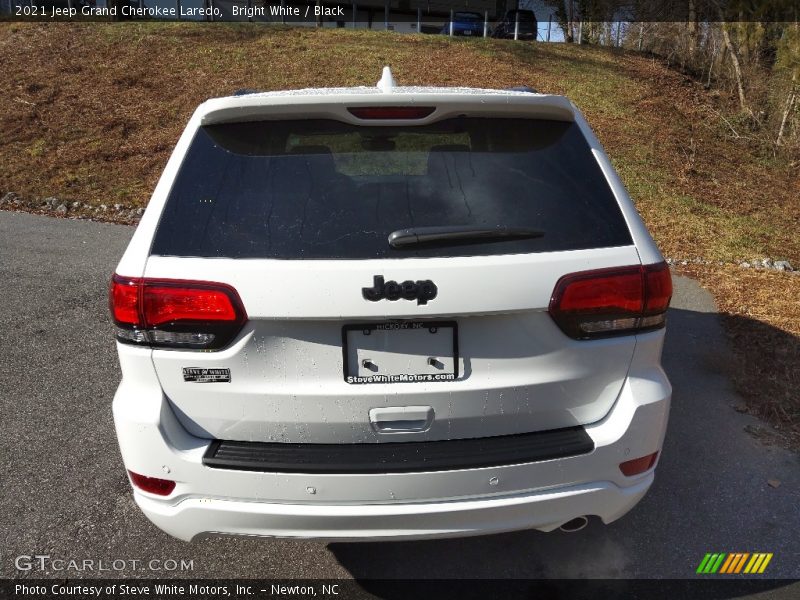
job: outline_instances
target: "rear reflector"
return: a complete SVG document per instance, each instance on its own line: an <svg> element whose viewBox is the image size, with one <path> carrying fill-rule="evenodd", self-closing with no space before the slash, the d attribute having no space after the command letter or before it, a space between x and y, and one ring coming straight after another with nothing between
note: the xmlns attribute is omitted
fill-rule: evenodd
<svg viewBox="0 0 800 600"><path fill-rule="evenodd" d="M658 451L649 455L624 462L619 465L621 471L624 475L629 477L643 473L652 468L655 464L659 454Z"/></svg>
<svg viewBox="0 0 800 600"><path fill-rule="evenodd" d="M349 107L348 111L357 118L367 120L412 120L425 118L434 112L435 107L423 107L411 106L405 107L380 106L378 107Z"/></svg>
<svg viewBox="0 0 800 600"><path fill-rule="evenodd" d="M585 339L657 329L665 325L665 314L670 302L672 290L671 277L666 263L653 264L579 272L564 276L557 282L550 302L549 311L552 317L565 334L575 339Z"/></svg>
<svg viewBox="0 0 800 600"><path fill-rule="evenodd" d="M111 316L118 328L117 339L125 343L146 344L162 347L175 347L195 349L219 349L230 343L238 333L246 320L246 314L236 290L228 285L209 282L139 278L127 278L114 275L111 282L109 298Z"/></svg>
<svg viewBox="0 0 800 600"><path fill-rule="evenodd" d="M160 496L169 496L177 485L174 481L140 475L129 470L128 473L132 484L143 491Z"/></svg>

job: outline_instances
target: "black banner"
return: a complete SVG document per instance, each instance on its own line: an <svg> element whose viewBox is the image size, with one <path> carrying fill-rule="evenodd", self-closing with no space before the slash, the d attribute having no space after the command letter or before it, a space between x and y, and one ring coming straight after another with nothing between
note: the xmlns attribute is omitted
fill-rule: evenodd
<svg viewBox="0 0 800 600"><path fill-rule="evenodd" d="M0 584L0 597L17 599L28 598L74 600L131 598L168 600L184 598L199 599L247 598L254 599L380 599L414 600L430 598L439 600L452 598L489 600L536 599L604 600L631 599L655 600L740 598L764 592L769 599L788 600L800 597L800 583L796 580L775 580L737 576L730 578L702 578L686 580L488 580L484 579L470 580L267 580L250 579L230 580L194 579L151 580L141 579L31 579L3 580Z"/></svg>
<svg viewBox="0 0 800 600"><path fill-rule="evenodd" d="M393 30L397 24L413 24L416 31L430 33L447 33L443 30L450 21L451 14L455 14L454 23L471 19L464 14L471 13L473 19L484 20L492 24L515 17L507 12L517 8L532 10L538 23L645 22L795 22L800 20L800 0L566 0L562 2L545 0L473 0L467 3L462 0L363 0L352 2L337 0L0 0L0 17L4 20L68 21L177 20L204 22L266 22L341 27L351 26Z"/></svg>

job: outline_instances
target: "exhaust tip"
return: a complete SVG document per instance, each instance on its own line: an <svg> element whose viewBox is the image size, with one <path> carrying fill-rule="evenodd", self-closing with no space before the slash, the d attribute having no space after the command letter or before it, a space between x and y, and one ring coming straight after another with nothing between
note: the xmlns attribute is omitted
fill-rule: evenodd
<svg viewBox="0 0 800 600"><path fill-rule="evenodd" d="M559 529L564 532L571 533L579 531L583 529L587 526L589 521L587 516L580 516L568 521L560 526Z"/></svg>

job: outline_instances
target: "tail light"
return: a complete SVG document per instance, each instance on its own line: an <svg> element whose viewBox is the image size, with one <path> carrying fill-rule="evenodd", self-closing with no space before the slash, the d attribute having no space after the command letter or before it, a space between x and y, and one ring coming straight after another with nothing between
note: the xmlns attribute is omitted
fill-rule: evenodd
<svg viewBox="0 0 800 600"><path fill-rule="evenodd" d="M658 457L659 453L658 451L646 456L626 461L620 464L619 467L623 475L630 477L636 475L646 472L654 466Z"/></svg>
<svg viewBox="0 0 800 600"><path fill-rule="evenodd" d="M131 481L134 486L146 492L161 496L169 496L177 485L174 481L146 476L138 474L129 470L128 473Z"/></svg>
<svg viewBox="0 0 800 600"><path fill-rule="evenodd" d="M565 334L575 339L587 339L640 332L663 327L672 292L671 275L666 263L587 271L566 275L557 282L550 302L549 311L553 319Z"/></svg>
<svg viewBox="0 0 800 600"><path fill-rule="evenodd" d="M428 116L434 112L435 107L405 106L377 106L375 107L351 107L347 110L357 118L365 120L407 120L422 119Z"/></svg>
<svg viewBox="0 0 800 600"><path fill-rule="evenodd" d="M117 327L117 338L120 342L161 347L214 350L227 346L238 334L247 318L244 308L235 289L225 284L206 282L141 278L126 278L114 274L110 285L109 302L112 319Z"/></svg>

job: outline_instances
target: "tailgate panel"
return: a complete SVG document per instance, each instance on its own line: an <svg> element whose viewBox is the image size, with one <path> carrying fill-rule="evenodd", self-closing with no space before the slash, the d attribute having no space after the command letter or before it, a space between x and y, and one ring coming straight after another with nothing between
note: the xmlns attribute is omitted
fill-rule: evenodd
<svg viewBox="0 0 800 600"><path fill-rule="evenodd" d="M182 423L196 436L226 440L305 443L363 443L383 441L439 440L516 434L584 425L601 419L611 408L622 387L635 347L635 336L576 342L563 334L546 311L556 280L567 272L638 263L633 246L589 251L441 259L358 261L275 261L150 257L146 276L163 277L181 273L184 278L219 281L236 287L250 319L232 346L214 353L154 349L152 356L161 385ZM457 347L450 336L437 333L429 343L393 337L397 332L372 339L372 346L347 346L357 365L346 367L343 350L343 330L404 320L426 324L454 322ZM423 305L407 300L369 302L361 296L361 287L370 286L376 273L399 281L431 278L439 288L438 297ZM438 370L425 362L432 357L442 360L442 372L455 372L454 380L348 384L344 376L345 368L364 371L360 360L371 358L392 373ZM430 407L435 415L430 427L421 432L377 432L369 418L371 408ZM230 369L230 381L196 383L183 379L184 368Z"/></svg>

